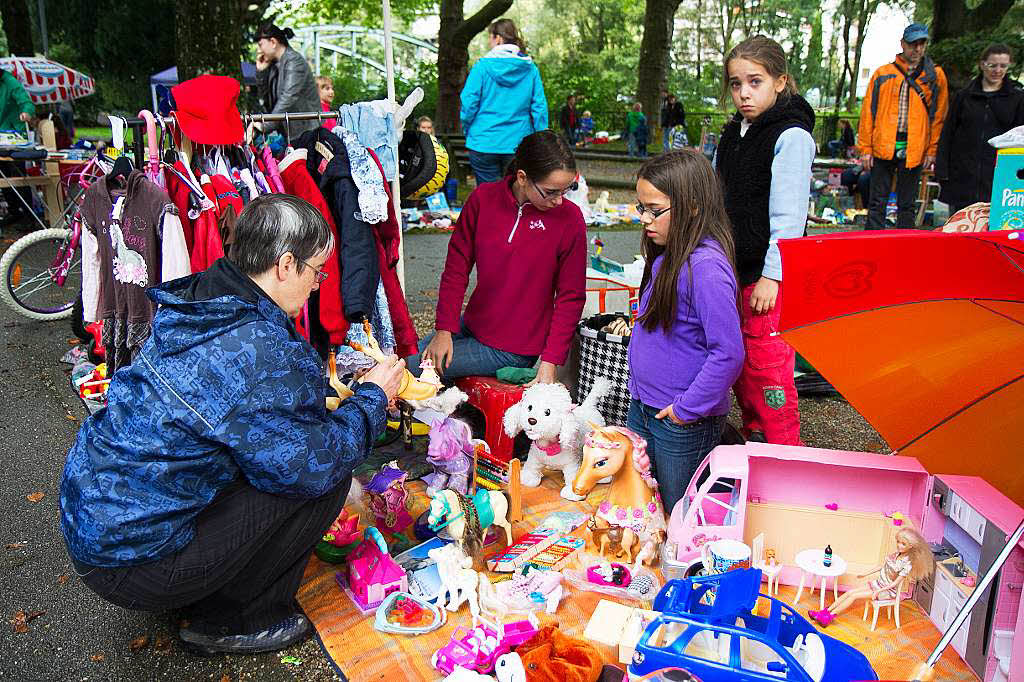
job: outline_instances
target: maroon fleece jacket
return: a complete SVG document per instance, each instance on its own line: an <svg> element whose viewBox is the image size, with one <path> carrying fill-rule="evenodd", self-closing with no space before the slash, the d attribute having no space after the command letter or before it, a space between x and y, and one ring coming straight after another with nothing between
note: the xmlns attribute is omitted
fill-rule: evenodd
<svg viewBox="0 0 1024 682"><path fill-rule="evenodd" d="M580 319L585 301L586 271L586 228L580 209L569 200L543 211L528 202L520 206L511 191L511 176L499 181L480 185L469 197L461 213L450 241L444 270L441 277L435 328L456 333L460 330L460 313L472 268L477 267L477 283L464 314L464 322L472 334L483 344L505 351L525 355L540 355L542 360L558 365L565 362L575 327Z"/></svg>

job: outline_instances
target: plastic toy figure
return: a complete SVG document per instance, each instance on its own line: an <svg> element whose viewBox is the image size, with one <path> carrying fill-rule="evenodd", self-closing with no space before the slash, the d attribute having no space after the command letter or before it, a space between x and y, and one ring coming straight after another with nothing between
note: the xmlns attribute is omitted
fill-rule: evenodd
<svg viewBox="0 0 1024 682"><path fill-rule="evenodd" d="M809 611L810 617L826 627L833 621L835 616L846 610L859 599L890 600L899 598L897 592L901 587L904 580L918 581L930 575L934 569L934 557L925 539L916 531L910 528L901 528L896 535L897 551L886 557L884 563L867 573L857 576L863 579L878 572L878 578L870 580L867 584L846 591L826 609L818 611L814 610Z"/></svg>
<svg viewBox="0 0 1024 682"><path fill-rule="evenodd" d="M598 507L591 530L593 536L601 535L600 554L604 555L610 537L599 532L613 526L622 529L620 555L625 554L627 561L633 561L635 566L649 562L658 554L658 547L665 537L666 525L656 481L651 472L650 460L646 453L646 442L631 430L619 426L597 427L584 441L583 460L571 488L578 495L587 495L600 480L607 476L612 477L607 498Z"/></svg>
<svg viewBox="0 0 1024 682"><path fill-rule="evenodd" d="M436 532L448 526L451 535L467 555L477 557L483 545L484 536L488 527L495 524L504 529L508 546L512 544L511 527L507 519L508 509L508 501L502 492L479 489L472 498L460 494L449 489L437 492L431 499L429 517L430 529Z"/></svg>
<svg viewBox="0 0 1024 682"><path fill-rule="evenodd" d="M437 606L455 613L465 601L469 605L474 626L481 615L477 595L478 573L472 569L473 560L467 556L454 544L447 544L428 551L428 556L436 562L442 586L436 600Z"/></svg>
<svg viewBox="0 0 1024 682"><path fill-rule="evenodd" d="M434 472L425 477L424 481L427 485L427 494L432 495L446 487L465 495L469 492L469 478L474 458L474 445L470 428L465 422L449 417L433 425L430 431L427 453L427 459L434 467Z"/></svg>
<svg viewBox="0 0 1024 682"><path fill-rule="evenodd" d="M383 466L365 487L365 491L369 494L369 506L376 519L378 527L393 534L399 534L414 521L407 508L408 494L405 485L408 474L400 469L396 461L391 461Z"/></svg>
<svg viewBox="0 0 1024 682"><path fill-rule="evenodd" d="M439 378L436 384L416 378L406 369L397 397L406 400L423 400L435 396L440 388ZM369 342L365 345L355 342L349 342L348 345L355 350L363 353L377 362L383 362L385 357L372 332L372 327L368 321L364 321L363 326ZM434 377L438 376L434 371Z"/></svg>

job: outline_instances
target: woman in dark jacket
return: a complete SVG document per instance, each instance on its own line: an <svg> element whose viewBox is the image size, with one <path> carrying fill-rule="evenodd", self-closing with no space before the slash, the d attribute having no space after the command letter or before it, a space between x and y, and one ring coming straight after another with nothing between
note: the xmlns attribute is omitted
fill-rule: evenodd
<svg viewBox="0 0 1024 682"><path fill-rule="evenodd" d="M276 25L269 23L261 27L256 39L258 53L256 63L259 95L267 113L319 112L321 108L317 84L305 58L289 46L289 39L295 36L291 29L280 29ZM266 122L262 127L264 131L279 130L293 140L307 130L312 130L320 126L319 120L289 121L286 132L284 123Z"/></svg>
<svg viewBox="0 0 1024 682"><path fill-rule="evenodd" d="M950 205L951 214L975 202L986 202L990 200L996 156L996 150L987 143L989 139L1024 123L1024 91L1019 83L1007 77L1007 72L1012 63L1012 51L1007 45L993 43L982 54L980 60L980 74L955 96L949 109L939 143L934 174L941 184L940 200Z"/></svg>

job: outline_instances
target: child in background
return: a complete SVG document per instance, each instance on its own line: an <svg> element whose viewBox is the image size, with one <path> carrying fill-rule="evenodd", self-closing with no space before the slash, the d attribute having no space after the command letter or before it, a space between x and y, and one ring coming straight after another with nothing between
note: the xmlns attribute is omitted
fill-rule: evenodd
<svg viewBox="0 0 1024 682"><path fill-rule="evenodd" d="M628 152L629 156L638 157L642 157L646 156L646 147L648 139L648 131L646 118L642 111L642 104L636 101L632 106L631 111L627 113L626 135Z"/></svg>
<svg viewBox="0 0 1024 682"><path fill-rule="evenodd" d="M321 111L326 112L332 111L333 107L332 103L334 96L333 82L329 77L321 75L315 78L318 88L321 107ZM337 118L330 118L322 120L322 126L330 130L337 126Z"/></svg>
<svg viewBox="0 0 1024 682"><path fill-rule="evenodd" d="M578 134L578 139L582 142L584 146L589 142L593 135L594 129L594 122L590 110L584 111L579 123Z"/></svg>
<svg viewBox="0 0 1024 682"><path fill-rule="evenodd" d="M427 116L422 116L417 119L416 123L418 131L434 136L434 129L432 119Z"/></svg>
<svg viewBox="0 0 1024 682"><path fill-rule="evenodd" d="M719 184L710 162L695 149L669 151L643 164L637 183L638 210L644 229L642 245L646 266L641 285L639 315L629 344L630 390L632 396L626 425L645 439L666 513L680 500L699 463L719 442L730 406L729 391L739 374L743 361L743 343L737 306L738 288L733 261L733 239Z"/></svg>
<svg viewBox="0 0 1024 682"><path fill-rule="evenodd" d="M798 93L795 82L788 72L786 56L780 44L764 36L754 36L734 47L725 61L725 84L738 110L723 131L716 153L716 167L723 184L725 203L735 239L737 272L742 290L740 304L746 360L734 390L742 412L744 435L749 439L789 445L800 445L800 423L794 379L795 351L774 333L779 329L782 271L777 239L803 236L805 227L815 146L811 133L814 125L814 111Z"/></svg>
<svg viewBox="0 0 1024 682"><path fill-rule="evenodd" d="M884 563L867 573L856 576L862 579L878 572L878 579L869 580L867 584L846 591L825 610L812 610L808 612L811 618L824 626L829 625L835 617L850 607L859 599L868 599L885 600L898 598L897 589L909 589L909 582L921 580L931 575L934 569L934 557L925 539L916 531L910 528L903 528L896 533L897 551L887 556ZM905 581L901 587L900 581Z"/></svg>

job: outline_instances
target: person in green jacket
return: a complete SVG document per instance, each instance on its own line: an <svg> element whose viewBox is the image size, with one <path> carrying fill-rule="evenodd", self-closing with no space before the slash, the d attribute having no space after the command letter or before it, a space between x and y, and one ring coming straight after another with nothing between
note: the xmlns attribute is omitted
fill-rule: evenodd
<svg viewBox="0 0 1024 682"><path fill-rule="evenodd" d="M632 106L632 110L627 113L626 132L626 137L628 152L629 156L638 157L647 157L647 151L648 131L646 118L642 111L642 106L640 102L635 102Z"/></svg>
<svg viewBox="0 0 1024 682"><path fill-rule="evenodd" d="M8 71L0 69L0 131L12 130L24 134L26 125L35 115L35 107L21 82ZM30 204L31 198L30 190L26 188L15 189L11 188L3 188L2 192L9 208L2 224L8 225L19 221L28 215L26 203ZM0 173L7 177L24 175L24 162L1 161L0 166Z"/></svg>

